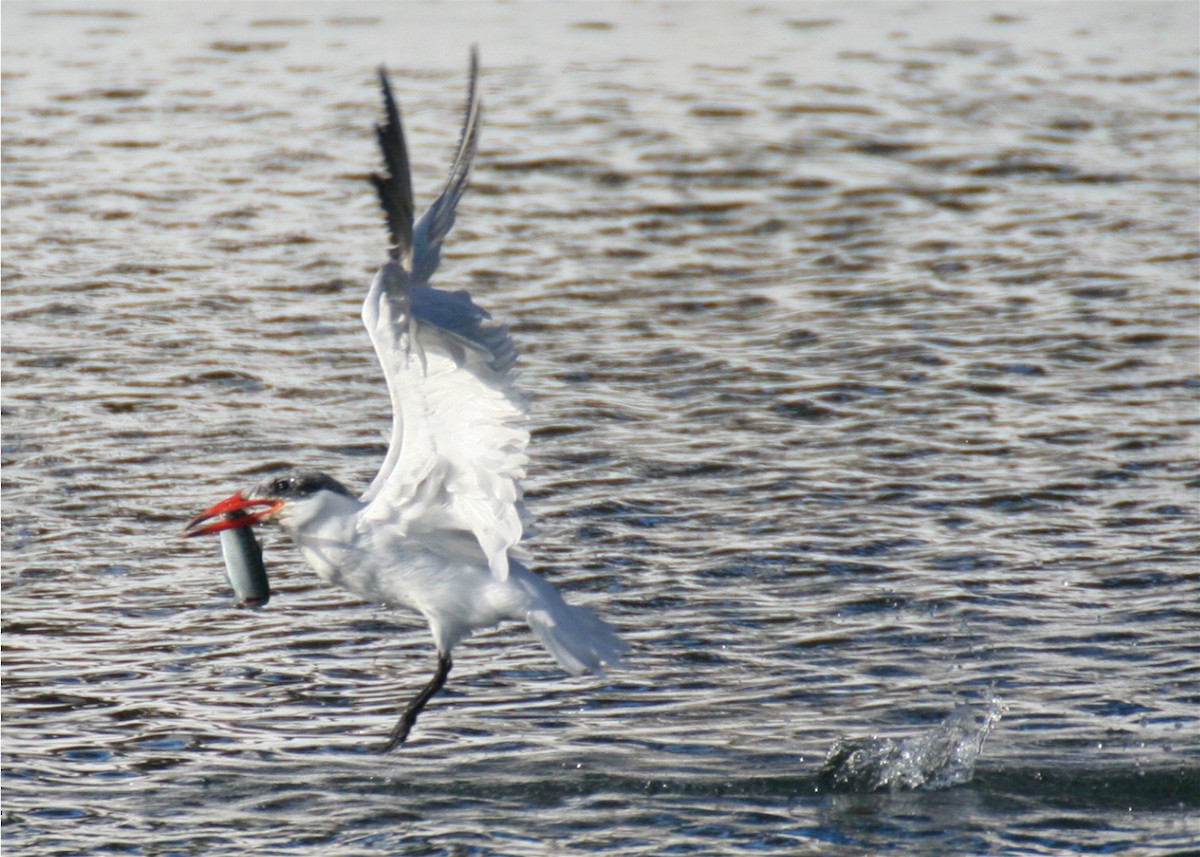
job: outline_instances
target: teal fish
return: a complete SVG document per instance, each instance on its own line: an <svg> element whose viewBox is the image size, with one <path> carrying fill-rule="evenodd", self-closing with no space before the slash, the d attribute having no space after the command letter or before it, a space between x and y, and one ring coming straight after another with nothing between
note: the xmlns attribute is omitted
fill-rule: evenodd
<svg viewBox="0 0 1200 857"><path fill-rule="evenodd" d="M220 540L228 579L241 606L260 608L268 603L270 596L268 577L262 557L262 550L250 526L244 526L220 531Z"/></svg>

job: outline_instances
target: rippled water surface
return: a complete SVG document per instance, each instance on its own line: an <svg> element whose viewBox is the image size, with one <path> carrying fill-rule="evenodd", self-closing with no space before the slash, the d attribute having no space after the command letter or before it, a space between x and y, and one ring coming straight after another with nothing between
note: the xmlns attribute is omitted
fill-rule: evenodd
<svg viewBox="0 0 1200 857"><path fill-rule="evenodd" d="M1197 565L1197 7L1193 4L137 4L3 4L4 849L7 854L548 854L1170 853L1200 846L1200 572ZM478 166L437 283L470 291L515 333L534 407L529 502L540 521L535 566L577 601L595 604L635 646L630 668L603 679L565 677L522 628L481 633L457 652L455 673L401 753L367 753L434 665L424 624L321 585L279 535L263 534L277 594L266 611L235 610L214 547L176 539L188 517L281 461L318 467L365 488L384 452L388 397L356 314L385 238L365 174L375 167L376 64L387 62L405 110L420 197L436 194L454 152L470 42L482 49L485 122ZM839 735L907 739L994 693L1006 707L968 783L939 792L830 793L817 773Z"/></svg>

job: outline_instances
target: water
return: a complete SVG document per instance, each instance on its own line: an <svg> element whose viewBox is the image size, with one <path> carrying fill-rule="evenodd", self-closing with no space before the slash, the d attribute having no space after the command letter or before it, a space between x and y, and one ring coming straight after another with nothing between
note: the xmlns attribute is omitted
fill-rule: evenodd
<svg viewBox="0 0 1200 857"><path fill-rule="evenodd" d="M139 5L3 4L4 382L4 846L6 853L845 854L1173 853L1200 846L1200 571L1197 566L1197 12L1194 4ZM322 586L276 534L263 533L275 594L265 611L235 608L216 548L175 538L190 516L282 461L317 467L364 487L382 456L388 397L355 316L384 239L365 174L374 167L375 64L388 62L405 111L421 199L433 198L454 152L470 42L481 45L485 119L479 164L438 282L467 289L514 330L534 408L529 504L540 520L536 566L578 602L595 604L635 645L631 669L602 680L568 678L516 627L481 634L458 650L455 674L400 754L367 754L434 666L422 624ZM992 692L1007 705L966 783L939 791L844 793L822 783L821 766L838 737L904 741L934 734L958 705L984 705Z"/></svg>
<svg viewBox="0 0 1200 857"><path fill-rule="evenodd" d="M985 705L959 705L939 724L907 738L843 737L836 740L819 772L826 787L853 792L910 789L936 790L970 782L986 739L1003 715L1003 703L992 695Z"/></svg>

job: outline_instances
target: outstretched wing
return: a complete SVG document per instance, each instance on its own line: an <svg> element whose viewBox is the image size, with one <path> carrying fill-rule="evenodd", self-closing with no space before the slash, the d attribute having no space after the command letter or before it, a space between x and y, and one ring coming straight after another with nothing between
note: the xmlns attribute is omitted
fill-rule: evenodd
<svg viewBox="0 0 1200 857"><path fill-rule="evenodd" d="M363 319L387 379L393 410L393 423L387 458L364 497L367 519L395 523L410 537L424 540L430 548L471 561L484 557L494 575L503 580L508 574L509 555L523 535L521 487L529 435L523 424L525 409L511 372L516 353L505 326L495 325L466 292L444 292L425 284L439 263L441 243L454 223L456 205L465 190L478 137L480 107L476 83L477 61L473 50L467 110L458 153L442 194L413 228L411 182L399 111L381 72L387 121L377 129L387 171L372 177L386 215L391 239L389 259L376 275L363 306Z"/></svg>

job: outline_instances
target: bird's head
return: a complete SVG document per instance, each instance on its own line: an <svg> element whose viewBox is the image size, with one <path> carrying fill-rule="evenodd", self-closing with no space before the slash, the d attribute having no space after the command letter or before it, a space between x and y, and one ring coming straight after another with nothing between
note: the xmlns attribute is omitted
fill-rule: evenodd
<svg viewBox="0 0 1200 857"><path fill-rule="evenodd" d="M269 478L245 492L240 491L205 510L190 522L184 532L184 537L214 534L225 530L251 526L257 523L270 521L277 523L286 530L296 531L327 513L331 505L343 503L348 499L351 503L358 504L352 494L337 479L318 471L294 469Z"/></svg>

